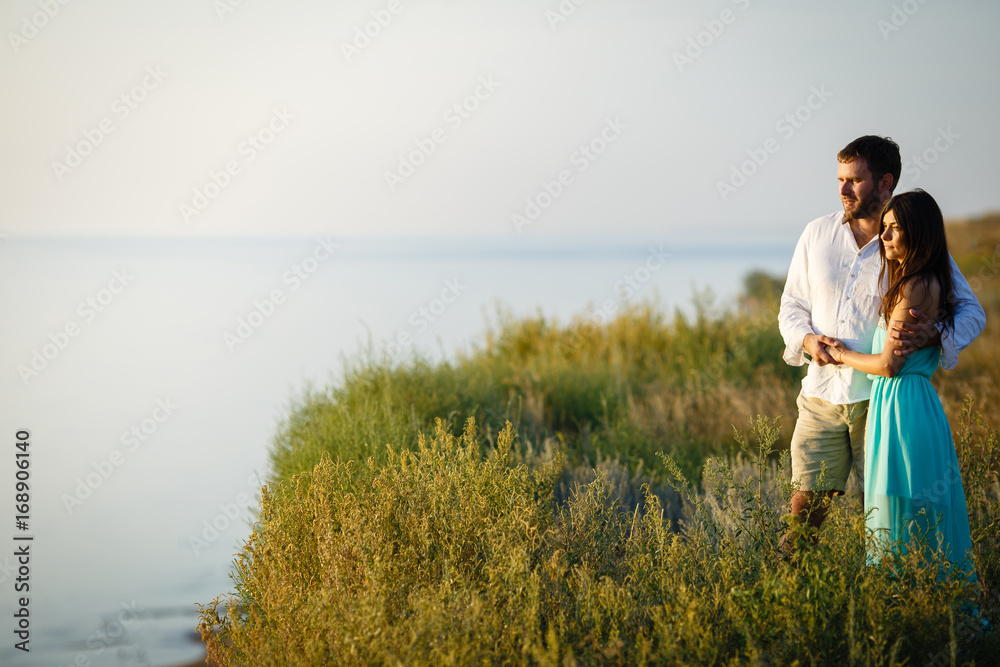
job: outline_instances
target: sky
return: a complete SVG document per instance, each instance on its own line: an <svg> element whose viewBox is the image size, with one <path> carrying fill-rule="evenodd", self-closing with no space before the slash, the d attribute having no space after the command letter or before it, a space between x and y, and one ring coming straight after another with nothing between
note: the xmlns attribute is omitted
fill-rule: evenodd
<svg viewBox="0 0 1000 667"><path fill-rule="evenodd" d="M138 3L122 0L5 0L0 7L0 74L5 103L0 106L0 235L181 237L364 236L386 239L455 236L514 240L631 239L714 240L752 236L794 237L809 220L838 209L835 154L852 139L865 134L889 135L901 145L904 164L900 190L922 187L933 194L949 218L1000 210L995 161L1000 151L1000 41L1000 4L989 0L873 0L815 4L750 0L675 1L583 0L367 0L349 3L308 0L183 0Z"/></svg>

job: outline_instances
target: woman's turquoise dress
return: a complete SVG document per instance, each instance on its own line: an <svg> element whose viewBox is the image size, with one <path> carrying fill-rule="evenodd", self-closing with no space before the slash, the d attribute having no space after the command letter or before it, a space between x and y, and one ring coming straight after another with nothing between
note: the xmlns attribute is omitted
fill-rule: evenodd
<svg viewBox="0 0 1000 667"><path fill-rule="evenodd" d="M971 552L971 539L967 508L957 457L948 421L930 379L939 364L940 347L932 347L916 351L908 356L900 373L894 378L868 375L873 380L866 428L865 479L865 508L868 513L867 527L874 532L874 541L868 549L868 562L877 562L896 540L903 541L899 548L905 553L908 543L925 540L929 550L942 549L948 560L975 576ZM873 335L872 353L882 353L886 338L885 324L881 320Z"/></svg>

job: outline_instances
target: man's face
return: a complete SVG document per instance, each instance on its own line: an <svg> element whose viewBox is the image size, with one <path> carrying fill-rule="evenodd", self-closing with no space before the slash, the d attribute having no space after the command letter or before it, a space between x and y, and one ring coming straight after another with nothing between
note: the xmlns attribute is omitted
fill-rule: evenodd
<svg viewBox="0 0 1000 667"><path fill-rule="evenodd" d="M856 158L848 163L840 162L838 168L838 178L840 193L845 212L845 220L849 221L858 219L875 217L880 211L883 201L878 185L868 168L866 161L862 158Z"/></svg>

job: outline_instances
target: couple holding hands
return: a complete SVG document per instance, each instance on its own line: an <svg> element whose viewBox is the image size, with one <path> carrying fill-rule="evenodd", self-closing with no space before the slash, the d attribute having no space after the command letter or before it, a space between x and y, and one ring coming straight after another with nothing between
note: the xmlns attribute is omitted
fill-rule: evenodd
<svg viewBox="0 0 1000 667"><path fill-rule="evenodd" d="M949 424L930 379L937 367L955 368L959 354L984 330L985 313L949 254L941 211L932 197L921 189L892 196L902 170L899 148L891 139L864 135L838 152L838 175L843 211L816 219L807 226L794 251L778 315L786 363L800 365L811 359L797 402L799 412L791 442L792 478L799 486L791 501L793 516L818 528L825 518L827 504L817 501L844 493L851 468L855 469L873 539L868 548L868 562L877 562L887 549L919 537L933 550L941 549L953 564L975 578L966 501ZM793 547L787 538L782 546L786 553Z"/></svg>

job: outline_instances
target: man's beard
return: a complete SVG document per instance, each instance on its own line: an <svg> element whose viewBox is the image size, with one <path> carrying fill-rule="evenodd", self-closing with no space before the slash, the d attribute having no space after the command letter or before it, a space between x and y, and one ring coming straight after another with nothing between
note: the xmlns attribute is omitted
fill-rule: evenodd
<svg viewBox="0 0 1000 667"><path fill-rule="evenodd" d="M873 190L872 192L861 196L857 206L853 209L848 209L845 204L845 213L844 220L847 222L858 219L875 217L881 209L882 203L877 192Z"/></svg>

